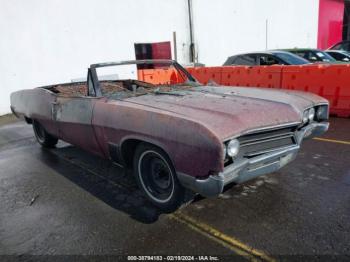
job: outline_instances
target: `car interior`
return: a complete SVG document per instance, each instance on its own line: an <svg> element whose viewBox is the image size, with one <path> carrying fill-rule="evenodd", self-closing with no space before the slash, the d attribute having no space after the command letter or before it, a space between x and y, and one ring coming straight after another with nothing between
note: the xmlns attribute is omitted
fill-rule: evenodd
<svg viewBox="0 0 350 262"><path fill-rule="evenodd" d="M106 96L112 95L119 92L126 92L131 94L133 92L146 92L146 89L155 89L156 87L155 85L137 80L127 79L128 80L106 81L100 81L100 87L103 95ZM74 83L61 84L53 86L48 87L44 88L62 96L69 97L75 97L88 96L88 90L86 82L80 82Z"/></svg>
<svg viewBox="0 0 350 262"><path fill-rule="evenodd" d="M260 55L259 57L260 65L276 65L281 63L276 59L271 56L267 55Z"/></svg>

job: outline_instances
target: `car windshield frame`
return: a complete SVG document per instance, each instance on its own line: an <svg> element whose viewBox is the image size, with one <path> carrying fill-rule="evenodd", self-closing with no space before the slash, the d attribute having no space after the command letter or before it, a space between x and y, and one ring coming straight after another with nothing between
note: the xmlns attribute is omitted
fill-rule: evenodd
<svg viewBox="0 0 350 262"><path fill-rule="evenodd" d="M329 48L329 50L333 50L344 51L349 52L350 50L350 41L344 41L340 42L336 44Z"/></svg>
<svg viewBox="0 0 350 262"><path fill-rule="evenodd" d="M192 85L194 84L198 85L199 83L189 72L178 63L174 60L160 59L150 59L146 60L132 60L116 62L110 62L91 64L88 70L87 80L88 90L89 96L101 97L103 96L100 84L100 81L98 75L96 69L106 67L111 67L127 65L156 65L158 66L163 64L169 67L173 66L177 71L184 79L184 83ZM173 86L177 87L177 83L172 85ZM183 84L178 84L179 85L184 85Z"/></svg>
<svg viewBox="0 0 350 262"><path fill-rule="evenodd" d="M282 60L288 63L288 65L299 65L308 64L311 63L307 60L299 56L292 53L286 52L273 52L273 55Z"/></svg>

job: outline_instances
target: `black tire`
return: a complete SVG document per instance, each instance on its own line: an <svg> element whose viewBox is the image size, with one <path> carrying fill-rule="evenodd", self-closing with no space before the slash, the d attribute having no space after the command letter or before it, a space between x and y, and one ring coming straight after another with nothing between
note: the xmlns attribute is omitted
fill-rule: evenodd
<svg viewBox="0 0 350 262"><path fill-rule="evenodd" d="M187 191L179 182L174 168L171 161L164 151L152 145L144 143L141 143L136 149L133 162L133 172L139 187L143 192L149 201L160 209L165 212L172 212L179 208L184 202Z"/></svg>
<svg viewBox="0 0 350 262"><path fill-rule="evenodd" d="M51 148L55 146L57 144L58 140L57 138L47 133L43 126L37 121L34 120L33 123L33 128L35 136L37 140L40 145L47 148Z"/></svg>

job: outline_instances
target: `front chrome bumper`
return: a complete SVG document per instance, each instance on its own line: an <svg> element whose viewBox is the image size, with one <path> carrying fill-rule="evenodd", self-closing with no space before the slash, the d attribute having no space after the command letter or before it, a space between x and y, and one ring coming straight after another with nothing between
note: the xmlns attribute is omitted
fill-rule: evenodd
<svg viewBox="0 0 350 262"><path fill-rule="evenodd" d="M312 123L296 132L296 136L297 144L280 149L252 158L244 158L225 168L224 171L216 175L211 175L205 179L197 179L194 177L181 173L177 173L179 179L183 186L192 190L206 197L218 196L222 192L225 185L232 183L240 184L262 175L274 172L293 160L294 160L300 148L303 139L310 138L321 135L328 130L329 123Z"/></svg>

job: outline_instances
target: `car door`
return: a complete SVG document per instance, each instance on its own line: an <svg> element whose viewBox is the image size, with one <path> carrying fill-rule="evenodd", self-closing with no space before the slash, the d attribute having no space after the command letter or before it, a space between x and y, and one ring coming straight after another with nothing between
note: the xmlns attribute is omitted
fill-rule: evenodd
<svg viewBox="0 0 350 262"><path fill-rule="evenodd" d="M298 56L307 60L310 61L309 54L308 52L304 51L297 51L295 52L291 52L295 54L295 55L299 55Z"/></svg>
<svg viewBox="0 0 350 262"><path fill-rule="evenodd" d="M240 55L234 60L233 64L236 65L241 65L252 66L257 65L257 58L256 54L249 54L245 55Z"/></svg>
<svg viewBox="0 0 350 262"><path fill-rule="evenodd" d="M324 61L322 57L323 57L323 54L320 55L313 51L309 51L308 54L309 60L315 62L322 62Z"/></svg>
<svg viewBox="0 0 350 262"><path fill-rule="evenodd" d="M96 153L101 155L102 153L96 138L92 125L92 116L94 107L97 100L104 98L90 97L70 97L58 96L56 102L56 118L58 126L59 137L63 140L74 145L91 152Z"/></svg>
<svg viewBox="0 0 350 262"><path fill-rule="evenodd" d="M259 63L257 64L262 65L270 65L283 64L278 59L271 55L267 54L260 54L258 58Z"/></svg>

